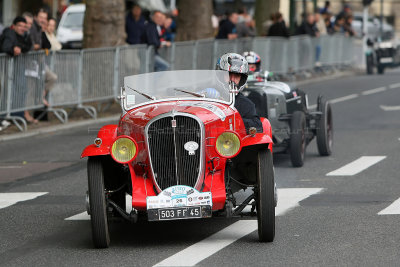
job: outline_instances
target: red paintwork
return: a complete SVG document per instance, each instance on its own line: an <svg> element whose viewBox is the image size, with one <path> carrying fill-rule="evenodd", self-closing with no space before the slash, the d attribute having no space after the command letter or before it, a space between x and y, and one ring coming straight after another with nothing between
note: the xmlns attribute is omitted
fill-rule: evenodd
<svg viewBox="0 0 400 267"><path fill-rule="evenodd" d="M92 144L86 147L83 151L81 155L81 159L82 158L90 156L95 156L106 155L110 154L110 148L112 145L117 136L117 125L104 125L99 131L97 135L97 137L101 139L102 140L102 144L98 147L94 144Z"/></svg>
<svg viewBox="0 0 400 267"><path fill-rule="evenodd" d="M179 100L181 101L168 101L150 104L139 107L128 112L121 118L116 132L112 130L105 143L106 136L102 137L103 143L100 148L96 149L99 154L94 153L92 149L93 145L87 147L82 154L82 157L86 156L103 155L102 151L109 153L109 149L113 142L117 136L126 135L131 137L136 141L138 149L137 156L129 165L132 183L132 207L139 210L146 210L146 197L156 195L160 192L154 192L154 178L149 168L150 164L145 141L145 127L150 120L157 116L173 111L176 113L188 113L196 116L204 123L205 129L205 146L206 166L203 192L211 191L213 203L213 210L219 210L224 208L226 197L225 184L224 182L226 158L221 157L215 150L215 142L217 137L224 131L232 131L236 133L241 140L241 147L259 144L266 144L272 149L272 139L271 127L267 119L262 119L264 133L258 133L253 137L247 134L242 120L236 109L224 104L215 102L201 101L203 103L209 104L219 108L224 113L226 117L223 121L214 113L204 108L196 106L183 106L189 103L199 103L200 101ZM219 157L219 160L214 160L215 173L211 173L212 165L210 159ZM116 129L111 127L105 130Z"/></svg>

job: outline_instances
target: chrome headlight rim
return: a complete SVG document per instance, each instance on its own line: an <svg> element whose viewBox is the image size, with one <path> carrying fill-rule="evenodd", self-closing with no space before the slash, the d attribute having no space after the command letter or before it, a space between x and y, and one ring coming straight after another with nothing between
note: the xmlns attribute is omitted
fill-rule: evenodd
<svg viewBox="0 0 400 267"><path fill-rule="evenodd" d="M233 131L225 131L218 135L217 139L216 137L215 146L215 150L218 155L224 158L230 159L236 156L240 153L241 149L242 149L241 140L238 133L237 133ZM227 134L227 133L235 135L239 143L239 147L237 151L234 154L230 155L225 155L220 152L217 147L218 141L218 140L222 135Z"/></svg>
<svg viewBox="0 0 400 267"><path fill-rule="evenodd" d="M110 148L110 153L112 158L117 162L121 164L127 164L133 161L136 157L138 153L138 146L136 142L132 137L125 135L120 135L122 136L118 136L113 142ZM115 158L114 154L113 153L113 148L117 141L121 139L129 139L134 144L135 148L135 153L133 157L130 160L126 161L121 161Z"/></svg>

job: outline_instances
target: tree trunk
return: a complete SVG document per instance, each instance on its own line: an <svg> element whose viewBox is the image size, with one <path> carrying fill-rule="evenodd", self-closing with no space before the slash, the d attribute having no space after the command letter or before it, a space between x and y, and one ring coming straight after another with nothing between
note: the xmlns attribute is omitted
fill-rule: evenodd
<svg viewBox="0 0 400 267"><path fill-rule="evenodd" d="M269 1L263 0L256 0L255 13L256 26L257 34L260 35L265 35L266 33L263 29L263 23L268 20L270 19L270 15L274 13L279 12L279 0L267 0Z"/></svg>
<svg viewBox="0 0 400 267"><path fill-rule="evenodd" d="M213 30L211 22L211 18L213 11L212 0L181 0L178 5L179 13L177 21L177 32L176 41L182 41L202 39L209 38L213 38Z"/></svg>
<svg viewBox="0 0 400 267"><path fill-rule="evenodd" d="M116 46L125 44L126 37L125 28L125 0L86 0L86 8L84 22L84 35L83 48L106 47Z"/></svg>

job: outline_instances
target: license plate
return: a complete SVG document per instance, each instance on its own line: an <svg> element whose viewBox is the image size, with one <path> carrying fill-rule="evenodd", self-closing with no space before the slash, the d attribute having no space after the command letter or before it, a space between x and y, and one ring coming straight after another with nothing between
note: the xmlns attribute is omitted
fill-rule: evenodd
<svg viewBox="0 0 400 267"><path fill-rule="evenodd" d="M169 220L180 219L201 218L202 216L201 211L201 207L183 207L181 208L172 208L158 209L158 212L159 220Z"/></svg>

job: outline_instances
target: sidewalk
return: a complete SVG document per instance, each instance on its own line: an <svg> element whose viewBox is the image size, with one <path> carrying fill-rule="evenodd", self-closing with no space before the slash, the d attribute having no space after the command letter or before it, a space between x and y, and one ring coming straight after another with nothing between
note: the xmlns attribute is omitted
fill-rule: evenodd
<svg viewBox="0 0 400 267"><path fill-rule="evenodd" d="M98 119L88 119L89 116L82 111L77 111L72 114L74 115L69 117L69 122L65 124L61 124L52 114L49 114L49 121L41 121L37 124L29 124L27 132L20 132L15 125L11 125L0 132L0 142L3 142L17 139L35 136L40 134L60 131L83 126L97 124L117 123L121 113L121 109L118 103L113 103L110 109L105 112L98 112ZM311 77L296 77L296 80L284 82L298 86L312 83L325 81L353 75L357 75L358 71L356 70L351 69L343 71L339 71L328 74L321 74L311 75Z"/></svg>

